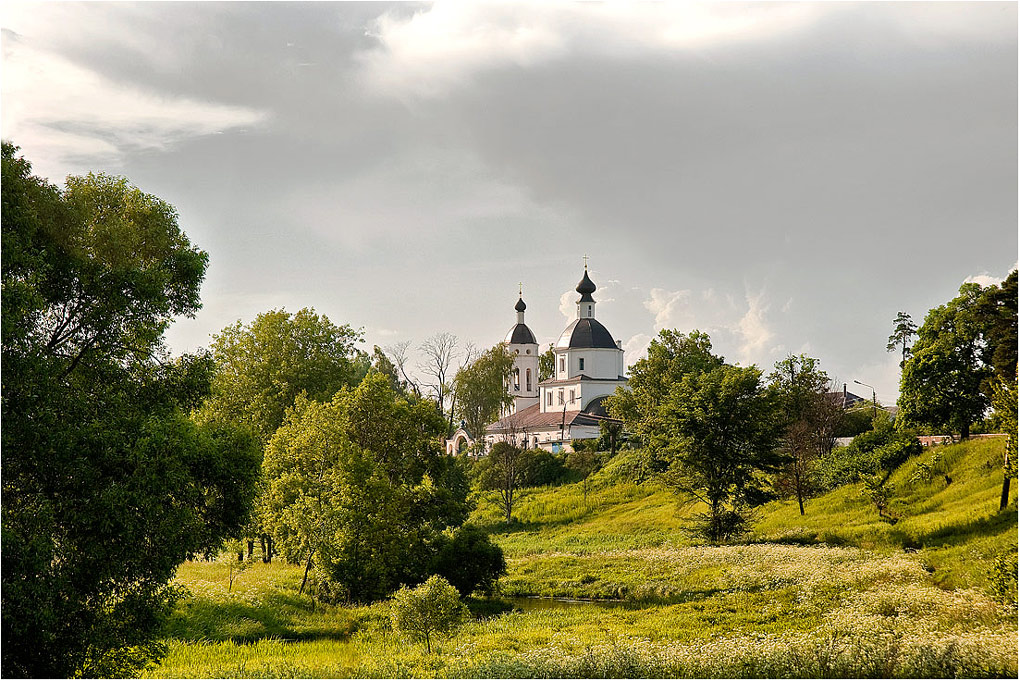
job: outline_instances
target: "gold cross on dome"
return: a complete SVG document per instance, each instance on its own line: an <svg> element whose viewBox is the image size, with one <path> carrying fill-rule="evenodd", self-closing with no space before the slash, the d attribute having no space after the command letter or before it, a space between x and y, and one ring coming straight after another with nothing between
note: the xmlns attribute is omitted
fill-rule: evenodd
<svg viewBox="0 0 1020 681"><path fill-rule="evenodd" d="M522 282L519 282L519 296L523 297L522 296Z"/></svg>
<svg viewBox="0 0 1020 681"><path fill-rule="evenodd" d="M589 257L586 253L583 257L584 263L584 267L586 271L587 268L587 262Z"/></svg>

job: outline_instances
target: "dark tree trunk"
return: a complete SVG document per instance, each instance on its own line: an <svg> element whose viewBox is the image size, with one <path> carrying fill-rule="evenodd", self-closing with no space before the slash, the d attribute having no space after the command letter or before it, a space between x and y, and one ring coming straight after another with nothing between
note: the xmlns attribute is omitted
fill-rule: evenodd
<svg viewBox="0 0 1020 681"><path fill-rule="evenodd" d="M1000 501L1000 510L1003 510L1007 508L1009 502L1010 482L1010 478L1008 474L1004 473L1004 477L1002 487Z"/></svg>
<svg viewBox="0 0 1020 681"><path fill-rule="evenodd" d="M307 582L308 575L312 562L314 551L311 551L307 560L303 578L301 585L299 589L299 595L302 594ZM314 606L314 598L313 600L313 608Z"/></svg>
<svg viewBox="0 0 1020 681"><path fill-rule="evenodd" d="M798 500L800 515L804 516L805 514L803 496L799 489L798 491Z"/></svg>
<svg viewBox="0 0 1020 681"><path fill-rule="evenodd" d="M966 440L969 438L970 430L970 423L965 423L961 429L961 440Z"/></svg>
<svg viewBox="0 0 1020 681"><path fill-rule="evenodd" d="M254 550L254 540L250 539L247 542L248 556L249 561L253 558Z"/></svg>

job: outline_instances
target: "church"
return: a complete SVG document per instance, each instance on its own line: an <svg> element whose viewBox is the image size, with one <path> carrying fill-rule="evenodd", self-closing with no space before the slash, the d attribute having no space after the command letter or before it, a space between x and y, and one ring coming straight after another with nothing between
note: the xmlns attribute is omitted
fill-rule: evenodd
<svg viewBox="0 0 1020 681"><path fill-rule="evenodd" d="M504 441L528 448L542 448L552 452L570 451L570 440L598 438L600 422L609 418L603 404L606 397L627 384L622 345L595 316L595 285L590 278L586 267L578 285L577 316L564 330L553 347L554 364L552 376L539 383L540 350L534 334L525 322L526 305L522 297L515 303L516 324L510 328L503 341L515 358L508 388L514 401L498 421L487 426L483 436L487 451L495 442Z"/></svg>

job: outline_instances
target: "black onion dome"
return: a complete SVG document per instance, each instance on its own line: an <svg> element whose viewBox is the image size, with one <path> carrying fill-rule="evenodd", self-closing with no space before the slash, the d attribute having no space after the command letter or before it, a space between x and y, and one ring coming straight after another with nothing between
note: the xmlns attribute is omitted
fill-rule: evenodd
<svg viewBox="0 0 1020 681"><path fill-rule="evenodd" d="M582 318L574 321L562 333L556 345L560 348L606 348L617 349L617 346L609 331L599 322L593 318Z"/></svg>
<svg viewBox="0 0 1020 681"><path fill-rule="evenodd" d="M526 324L519 323L510 329L505 338L505 342L511 344L537 344L534 334Z"/></svg>
<svg viewBox="0 0 1020 681"><path fill-rule="evenodd" d="M526 309L526 305L522 298L519 298L515 306L515 310L518 312L524 312Z"/></svg>
<svg viewBox="0 0 1020 681"><path fill-rule="evenodd" d="M579 302L595 302L591 295L596 290L596 286L591 280L588 275L587 269L585 269L582 280L578 284L575 290L582 295L582 296Z"/></svg>

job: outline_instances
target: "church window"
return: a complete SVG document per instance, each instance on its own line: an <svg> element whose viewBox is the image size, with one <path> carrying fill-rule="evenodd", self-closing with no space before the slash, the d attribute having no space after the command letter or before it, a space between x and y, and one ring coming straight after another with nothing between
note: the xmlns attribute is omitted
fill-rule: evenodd
<svg viewBox="0 0 1020 681"><path fill-rule="evenodd" d="M558 404L563 406L564 402L564 393L563 389L559 389L557 392L558 400Z"/></svg>
<svg viewBox="0 0 1020 681"><path fill-rule="evenodd" d="M584 358L582 357L583 358L579 358L579 370L583 371L584 369Z"/></svg>
<svg viewBox="0 0 1020 681"><path fill-rule="evenodd" d="M532 391L532 377L531 370L529 367L526 371L526 389L528 392Z"/></svg>
<svg viewBox="0 0 1020 681"><path fill-rule="evenodd" d="M565 366L565 355L561 355L559 358L559 370L561 373L566 371Z"/></svg>
<svg viewBox="0 0 1020 681"><path fill-rule="evenodd" d="M514 369L513 376L513 385L515 391L520 389L520 374L519 369Z"/></svg>
<svg viewBox="0 0 1020 681"><path fill-rule="evenodd" d="M553 395L551 391L550 391L546 393L547 395L547 406L552 406L553 404Z"/></svg>
<svg viewBox="0 0 1020 681"><path fill-rule="evenodd" d="M571 388L569 398L570 396L570 403L572 404L576 401L576 397L575 390Z"/></svg>

